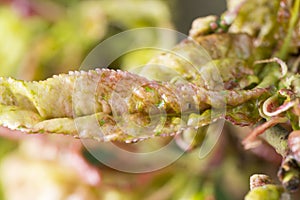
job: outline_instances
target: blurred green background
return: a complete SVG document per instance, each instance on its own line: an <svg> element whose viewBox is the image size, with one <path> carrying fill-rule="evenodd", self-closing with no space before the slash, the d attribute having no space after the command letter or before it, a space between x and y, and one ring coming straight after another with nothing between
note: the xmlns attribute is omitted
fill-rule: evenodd
<svg viewBox="0 0 300 200"><path fill-rule="evenodd" d="M119 0L105 1L81 1L77 0L67 1L15 0L6 0L1 2L0 13L0 41L1 45L0 52L0 63L1 67L0 72L1 76L12 76L18 78L29 80L37 80L44 79L52 75L77 69L87 53L101 41L113 35L128 29L151 26L175 29L187 35L193 19L210 14L219 14L225 10L225 1L198 1L194 0L182 1L177 0L161 1L151 0L145 1L131 0L117 1Z"/></svg>

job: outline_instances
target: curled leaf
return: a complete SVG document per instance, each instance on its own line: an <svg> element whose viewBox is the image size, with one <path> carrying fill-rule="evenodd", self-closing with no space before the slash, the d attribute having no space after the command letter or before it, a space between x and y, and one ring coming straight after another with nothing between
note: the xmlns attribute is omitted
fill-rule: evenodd
<svg viewBox="0 0 300 200"><path fill-rule="evenodd" d="M275 100L276 101L277 101L277 97L276 96L272 96L264 102L262 109L263 110L263 114L269 117L277 116L278 115L290 109L296 105L297 101L289 101L278 107L276 109L272 108ZM273 109L272 111L269 109Z"/></svg>

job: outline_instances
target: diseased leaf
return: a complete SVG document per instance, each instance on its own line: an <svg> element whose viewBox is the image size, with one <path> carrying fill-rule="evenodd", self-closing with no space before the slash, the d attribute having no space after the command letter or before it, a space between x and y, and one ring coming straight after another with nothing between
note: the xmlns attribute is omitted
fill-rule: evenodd
<svg viewBox="0 0 300 200"><path fill-rule="evenodd" d="M72 72L53 77L44 81L36 82L19 81L9 78L0 78L1 95L0 108L0 124L9 128L34 133L61 133L83 138L92 138L106 141L110 140L135 141L159 135L171 135L178 134L190 126L195 127L183 118L191 113L201 113L199 128L223 116L211 116L207 114L211 108L222 110L226 106L237 106L268 93L268 89L238 90L210 91L190 83L184 83L156 82L128 72L116 71L104 69L97 69L86 72ZM236 121L242 120L236 117ZM232 116L237 115L232 112Z"/></svg>
<svg viewBox="0 0 300 200"><path fill-rule="evenodd" d="M237 34L223 33L221 34L214 34L194 37L185 40L180 43L170 52L159 55L150 60L149 64L155 64L164 67L158 72L160 72L151 77L160 80L170 80L176 75L196 85L210 90L216 83L211 83L211 81L217 81L215 77L217 74L222 85L222 89L241 89L258 82L258 78L254 74L252 67L253 57L253 42L251 37L246 34ZM147 76L158 71L150 68L150 69L142 74ZM163 69L165 68L170 68L170 71Z"/></svg>
<svg viewBox="0 0 300 200"><path fill-rule="evenodd" d="M246 126L253 125L258 122L261 118L261 117L258 110L259 106L258 105L258 101L256 100L251 100L246 103L239 105L235 107L229 107L227 110L226 116L225 119L236 125L242 126Z"/></svg>

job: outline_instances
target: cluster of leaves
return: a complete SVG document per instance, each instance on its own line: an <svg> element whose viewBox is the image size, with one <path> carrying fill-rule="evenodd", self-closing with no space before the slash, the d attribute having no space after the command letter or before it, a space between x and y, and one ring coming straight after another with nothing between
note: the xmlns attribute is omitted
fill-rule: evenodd
<svg viewBox="0 0 300 200"><path fill-rule="evenodd" d="M300 184L299 131L300 111L300 84L298 75L300 42L299 0L280 0L272 1L266 0L244 1L240 2L228 0L228 10L219 18L212 16L195 20L188 38L176 46L172 53L166 53L153 58L149 63L163 65L175 71L180 77L184 77L185 81L178 80L174 75L169 81L155 81L127 72L100 69L86 72L72 72L38 82L27 82L6 78L0 78L0 124L11 129L34 133L61 133L83 138L91 138L103 141L135 142L149 138L168 135L199 135L206 126L220 119L224 119L238 126L256 126L243 143L246 148L254 148L263 142L257 136L263 133L263 139L282 155L282 163L278 174L282 185L264 184L250 191L246 199L263 199L267 196L271 199L278 199L297 189ZM137 128L151 125L152 117L163 118L164 126L147 130ZM201 55L193 53L194 45L199 45L207 51L213 60L207 60ZM192 63L184 61L175 56L174 52L184 52ZM186 137L193 146L201 145L202 141L194 141L195 137ZM216 70L220 72L221 82L215 76ZM161 72L159 76L171 76L167 73ZM97 132L96 126L101 126L101 133ZM225 105L226 112L221 111Z"/></svg>

